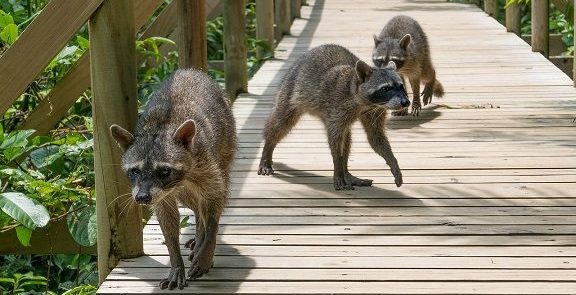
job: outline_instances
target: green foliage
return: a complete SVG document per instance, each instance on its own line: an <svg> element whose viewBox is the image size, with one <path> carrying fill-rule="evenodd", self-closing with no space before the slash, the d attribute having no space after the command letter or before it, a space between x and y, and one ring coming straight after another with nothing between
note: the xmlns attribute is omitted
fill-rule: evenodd
<svg viewBox="0 0 576 295"><path fill-rule="evenodd" d="M72 236L77 243L83 246L89 247L96 243L97 230L96 209L94 205L86 205L80 202L79 203L73 204L67 217L67 221L68 227Z"/></svg>
<svg viewBox="0 0 576 295"><path fill-rule="evenodd" d="M19 193L15 193L4 193L0 194L0 210L7 214L27 228L32 230L37 228L46 226L46 225L50 219L49 213L44 206L38 203L38 201L29 198L23 194Z"/></svg>
<svg viewBox="0 0 576 295"><path fill-rule="evenodd" d="M43 288L47 285L47 278L40 276L36 276L31 272L24 274L16 273L10 278L0 278L0 290L9 294L18 294L31 291L36 290ZM56 294L51 292L47 294Z"/></svg>

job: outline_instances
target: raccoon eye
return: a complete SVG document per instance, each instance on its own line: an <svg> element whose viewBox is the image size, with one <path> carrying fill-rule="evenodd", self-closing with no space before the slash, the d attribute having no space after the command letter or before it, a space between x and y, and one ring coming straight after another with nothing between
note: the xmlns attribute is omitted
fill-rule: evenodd
<svg viewBox="0 0 576 295"><path fill-rule="evenodd" d="M139 174L140 176L141 170L137 168L133 168L128 171L128 173L129 177L133 178L138 176Z"/></svg>
<svg viewBox="0 0 576 295"><path fill-rule="evenodd" d="M157 170L157 172L159 175L159 176L163 177L167 177L171 175L172 171L170 168L166 167L162 168L161 168Z"/></svg>

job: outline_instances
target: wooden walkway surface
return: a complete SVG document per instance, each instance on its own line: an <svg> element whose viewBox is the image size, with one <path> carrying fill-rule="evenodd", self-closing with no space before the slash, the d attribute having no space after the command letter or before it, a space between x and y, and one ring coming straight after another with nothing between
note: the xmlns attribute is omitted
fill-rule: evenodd
<svg viewBox="0 0 576 295"><path fill-rule="evenodd" d="M576 93L569 78L539 54L531 52L530 47L476 7L439 0L315 0L302 10L302 19L295 20L291 36L285 37L276 50L277 59L267 62L249 83L250 94L241 96L234 106L240 141L240 147L233 174L232 197L222 221L215 265L209 274L180 291L158 290L157 284L168 272L168 256L159 227L153 218L145 229L145 251L149 256L122 261L100 288L99 293L163 293L329 294L576 294L576 122ZM261 128L271 109L282 76L297 57L311 47L327 43L345 45L366 61L370 61L373 33L377 33L391 17L398 14L406 14L417 18L429 36L433 58L439 77L447 92L445 99L437 99L418 117L392 118L388 125L388 134L404 176L404 186L396 189L386 163L372 151L360 126L355 126L350 166L352 173L375 180L375 186L337 193L332 186L332 162L322 126L316 119L306 116L274 153L277 175L270 177L257 176L256 171L262 145ZM187 240L194 230L184 229L181 241ZM189 215L191 211L182 209L181 215Z"/></svg>

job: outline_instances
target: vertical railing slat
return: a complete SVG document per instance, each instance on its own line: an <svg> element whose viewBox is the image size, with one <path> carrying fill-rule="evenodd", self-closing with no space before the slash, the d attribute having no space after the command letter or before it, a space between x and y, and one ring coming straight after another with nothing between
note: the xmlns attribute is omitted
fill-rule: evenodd
<svg viewBox="0 0 576 295"><path fill-rule="evenodd" d="M207 45L205 0L176 0L178 5L178 40L179 64L180 68L195 68L207 71Z"/></svg>
<svg viewBox="0 0 576 295"><path fill-rule="evenodd" d="M266 46L273 51L274 47L274 5L273 1L269 0L256 0L256 38L265 42ZM257 54L260 58L263 57L263 52L259 49Z"/></svg>
<svg viewBox="0 0 576 295"><path fill-rule="evenodd" d="M118 124L129 130L133 128L137 115L137 87L135 53L135 29L133 13L133 0L106 0L103 4L91 17L89 23L91 70L93 101L94 143L94 157L98 230L98 262L99 276L101 283L120 258L139 256L143 254L143 241L141 213L139 206L131 206L130 186L119 165L122 153L108 132L111 124Z"/></svg>
<svg viewBox="0 0 576 295"><path fill-rule="evenodd" d="M549 49L549 30L548 26L549 20L549 0L531 0L531 14L532 24L531 22L532 37L531 42L533 51L542 53L546 57L548 57Z"/></svg>
<svg viewBox="0 0 576 295"><path fill-rule="evenodd" d="M234 101L238 94L247 92L247 51L245 41L245 30L244 1L232 0L224 0L223 19L224 17L224 59L225 87L230 99Z"/></svg>

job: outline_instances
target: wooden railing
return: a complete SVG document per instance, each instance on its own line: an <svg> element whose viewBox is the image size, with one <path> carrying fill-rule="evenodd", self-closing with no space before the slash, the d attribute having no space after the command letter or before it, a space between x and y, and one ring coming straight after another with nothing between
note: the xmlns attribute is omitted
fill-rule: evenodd
<svg viewBox="0 0 576 295"><path fill-rule="evenodd" d="M130 130L134 126L137 115L137 92L136 69L143 59L135 53L136 30L141 28L162 4L164 0L86 0L80 1L52 0L26 29L15 43L0 56L0 101L0 111L5 112L20 96L82 26L89 23L90 49L82 55L20 127L37 130L37 134L45 134L54 128L78 98L90 87L92 91L92 108L94 127L95 178L98 227L98 263L100 279L104 279L120 258L143 255L142 221L140 209L136 207L123 207L130 196L129 185L119 167L121 153L108 134L110 124L118 124ZM224 65L226 90L233 101L238 93L247 92L247 52L245 36L244 1L234 0L172 0L139 38L143 39L153 36L168 36L177 42L180 67L194 67L206 70L208 66L206 47L206 22L223 12L225 48ZM292 20L299 16L300 6L306 3L302 0L256 0L257 28L256 37L264 41L271 50L283 34L288 34ZM59 249L50 249L55 253L59 253Z"/></svg>
<svg viewBox="0 0 576 295"><path fill-rule="evenodd" d="M540 53L554 62L555 57L550 57L549 9L551 2L562 11L566 11L566 7L571 4L574 5L573 0L531 0L530 8L531 18L531 37L529 41L532 47L532 51ZM507 30L521 36L521 8L520 4L510 4L505 9L505 20ZM490 16L497 17L500 8L497 0L484 0L484 9ZM576 88L576 67L575 56L569 57L572 62L572 67L569 69L562 69L566 72L571 74ZM573 17L576 21L576 13ZM563 59L568 59L568 57L563 57Z"/></svg>

